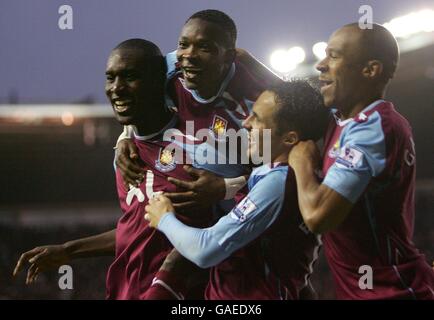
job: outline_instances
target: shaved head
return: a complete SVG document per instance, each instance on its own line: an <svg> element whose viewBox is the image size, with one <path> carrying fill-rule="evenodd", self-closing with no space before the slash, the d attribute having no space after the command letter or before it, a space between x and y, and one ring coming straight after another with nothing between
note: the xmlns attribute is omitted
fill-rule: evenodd
<svg viewBox="0 0 434 320"><path fill-rule="evenodd" d="M373 24L372 29L361 29L357 23L347 24L336 32L339 32L344 30L349 31L353 34L355 43L357 42L356 48L358 57L362 63L372 60L377 60L381 62L383 66L383 70L381 80L386 83L393 77L397 67L399 59L399 50L397 42L395 38L388 29L378 24Z"/></svg>

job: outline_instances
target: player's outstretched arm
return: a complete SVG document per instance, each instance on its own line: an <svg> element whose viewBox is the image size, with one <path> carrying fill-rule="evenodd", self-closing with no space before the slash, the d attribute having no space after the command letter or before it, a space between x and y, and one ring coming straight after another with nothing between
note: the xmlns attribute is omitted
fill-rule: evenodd
<svg viewBox="0 0 434 320"><path fill-rule="evenodd" d="M299 206L305 223L312 233L322 233L335 228L344 220L352 208L353 204L337 192L323 184L319 183L315 172L319 167L320 157L318 148L313 141L302 141L293 147L289 155L288 162L293 169L295 173L297 185Z"/></svg>
<svg viewBox="0 0 434 320"><path fill-rule="evenodd" d="M203 229L195 228L185 225L176 218L172 202L166 197L161 195L151 199L145 209L145 219L149 221L149 226L158 229L163 232L179 253L203 269L216 265L228 257L234 252L251 242L266 230L276 219L282 211L285 191L286 174L277 171L267 175L251 189L246 197L226 215L220 218L216 224L211 227Z"/></svg>
<svg viewBox="0 0 434 320"><path fill-rule="evenodd" d="M257 79L266 83L270 85L276 84L277 85L284 80L276 74L247 51L237 47L236 52L237 60L246 67L249 72Z"/></svg>
<svg viewBox="0 0 434 320"><path fill-rule="evenodd" d="M26 279L26 284L29 284L35 281L39 273L55 269L64 264L66 264L72 260L79 258L91 257L109 255L114 255L115 251L115 235L116 229L104 233L89 237L71 241L58 245L51 245L36 247L22 254L19 259L13 271L13 276L16 276L28 263L29 267Z"/></svg>
<svg viewBox="0 0 434 320"><path fill-rule="evenodd" d="M115 162L121 173L125 186L128 191L129 188L129 184L138 187L144 178L144 170L140 164L140 159L138 154L138 150L136 146L131 139L123 139L118 141L116 149L116 158Z"/></svg>

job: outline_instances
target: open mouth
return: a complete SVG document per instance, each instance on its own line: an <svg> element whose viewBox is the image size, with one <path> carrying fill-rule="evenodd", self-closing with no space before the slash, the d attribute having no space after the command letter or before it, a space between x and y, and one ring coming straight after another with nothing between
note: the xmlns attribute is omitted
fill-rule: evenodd
<svg viewBox="0 0 434 320"><path fill-rule="evenodd" d="M194 67L184 67L182 68L184 76L184 77L189 80L194 79L201 75L202 71L202 69Z"/></svg>
<svg viewBox="0 0 434 320"><path fill-rule="evenodd" d="M324 80L320 79L321 91L322 93L326 90L332 86L333 82L334 81L328 80Z"/></svg>
<svg viewBox="0 0 434 320"><path fill-rule="evenodd" d="M120 114L127 112L129 109L132 101L130 100L125 100L117 99L113 101L113 106L116 112Z"/></svg>

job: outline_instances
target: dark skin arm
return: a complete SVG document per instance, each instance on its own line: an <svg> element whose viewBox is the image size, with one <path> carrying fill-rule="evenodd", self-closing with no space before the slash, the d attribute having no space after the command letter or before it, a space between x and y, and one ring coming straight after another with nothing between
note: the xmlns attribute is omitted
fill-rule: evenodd
<svg viewBox="0 0 434 320"><path fill-rule="evenodd" d="M144 178L145 172L142 165L138 154L138 150L134 142L130 139L124 139L119 141L117 145L116 158L115 164L119 169L125 185L127 191L129 188L129 184L138 187Z"/></svg>
<svg viewBox="0 0 434 320"><path fill-rule="evenodd" d="M187 171L193 180L189 181L180 180L172 177L168 177L168 181L176 186L181 192L164 193L164 195L170 199L173 203L173 205L177 212L184 213L187 211L192 211L206 208L224 198L225 194L225 185L224 178L205 170L197 169L187 165L185 165L183 170Z"/></svg>
<svg viewBox="0 0 434 320"><path fill-rule="evenodd" d="M75 259L100 256L114 256L115 252L115 237L116 229L100 234L67 242L59 245L51 245L36 247L22 254L17 263L13 272L14 277L23 269L26 264L30 265L27 272L26 284L34 283L39 273L51 270L56 269L62 265L66 264Z"/></svg>
<svg viewBox="0 0 434 320"><path fill-rule="evenodd" d="M320 156L318 148L313 141L301 141L289 153L288 163L294 169L297 185L299 206L305 223L311 232L320 234L334 229L343 222L353 207L353 204L337 192L323 184L320 184L315 174L315 170L319 167Z"/></svg>
<svg viewBox="0 0 434 320"><path fill-rule="evenodd" d="M190 261L182 256L176 249L173 249L167 256L160 269L169 272L176 274L177 278L184 279L187 289L195 286L198 284L208 280L208 274L209 270L200 268Z"/></svg>

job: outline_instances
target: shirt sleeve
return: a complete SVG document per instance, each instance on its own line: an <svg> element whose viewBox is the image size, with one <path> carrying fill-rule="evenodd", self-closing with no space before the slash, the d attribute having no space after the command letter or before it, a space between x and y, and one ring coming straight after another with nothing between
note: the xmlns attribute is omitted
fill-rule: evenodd
<svg viewBox="0 0 434 320"><path fill-rule="evenodd" d="M116 165L117 151L118 145L121 140L128 139L132 139L134 135L134 131L133 126L129 126L124 126L124 128L122 132L118 138L116 144L114 148L115 152L114 151L113 166L113 167L116 172Z"/></svg>
<svg viewBox="0 0 434 320"><path fill-rule="evenodd" d="M244 199L226 215L221 218L214 226L204 229L200 229L187 226L183 224L177 219L173 213L169 213L163 216L158 225L158 229L164 233L172 244L182 255L196 264L200 267L207 268L216 265L228 257L237 250L243 247L263 233L276 219L279 215L283 207L286 177L286 172L277 170L266 175L255 185Z"/></svg>
<svg viewBox="0 0 434 320"><path fill-rule="evenodd" d="M330 168L327 173L323 182L324 184L337 192L353 203L357 201L369 183L372 177L376 177L384 170L386 163L386 156L385 137L380 116L377 112L372 114L365 122L354 122L350 124L342 134L340 144L342 146L334 164Z"/></svg>

